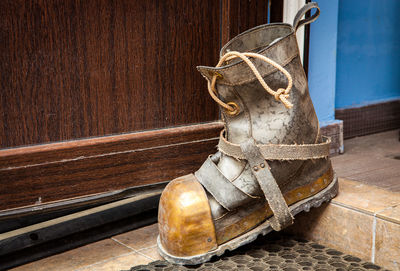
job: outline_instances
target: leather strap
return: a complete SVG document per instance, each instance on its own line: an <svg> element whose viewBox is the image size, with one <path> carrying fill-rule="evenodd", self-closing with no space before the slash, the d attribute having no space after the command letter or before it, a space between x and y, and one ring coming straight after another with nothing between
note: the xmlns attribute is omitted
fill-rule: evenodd
<svg viewBox="0 0 400 271"><path fill-rule="evenodd" d="M238 188L223 175L220 171L215 163L214 163L209 156L197 172L196 170L195 175L198 180L206 189L224 208L228 210L232 210L240 206L244 200L248 199L250 197Z"/></svg>
<svg viewBox="0 0 400 271"><path fill-rule="evenodd" d="M270 170L270 168L268 164L263 157L260 151L253 138L251 138L240 144L242 151L251 167L252 171L258 182L270 207L273 212L274 216L270 220L271 226L275 231L279 231L285 227L293 223L293 217L289 210L289 209L278 185Z"/></svg>
<svg viewBox="0 0 400 271"><path fill-rule="evenodd" d="M329 156L329 149L331 141L329 137L322 136L323 142L316 144L291 145L281 144L269 144L257 145L264 159L269 160L304 160L324 158ZM221 152L229 156L231 156L237 159L247 159L245 154L243 153L240 145L231 143L225 139L224 135L224 131L221 131L220 138L218 148Z"/></svg>
<svg viewBox="0 0 400 271"><path fill-rule="evenodd" d="M295 33L299 27L303 25L308 24L316 20L318 17L320 13L320 10L317 3L313 2L310 2L302 7L297 13L294 19L293 24L293 28L295 29ZM301 19L305 14L307 12L315 7L317 9L315 13L310 17L306 18L302 20Z"/></svg>

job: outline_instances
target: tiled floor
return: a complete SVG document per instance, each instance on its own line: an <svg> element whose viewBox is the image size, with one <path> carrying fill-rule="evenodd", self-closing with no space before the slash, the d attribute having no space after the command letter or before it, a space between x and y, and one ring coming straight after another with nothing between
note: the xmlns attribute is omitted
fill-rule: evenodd
<svg viewBox="0 0 400 271"><path fill-rule="evenodd" d="M161 259L156 248L156 239L158 232L157 224L153 224L133 231L118 235L108 239L97 242L81 247L59 254L12 269L14 271L29 271L33 270L38 271L45 271L56 270L71 271L114 270L129 270L132 266L149 263L156 260Z"/></svg>
<svg viewBox="0 0 400 271"><path fill-rule="evenodd" d="M340 178L340 193L332 202L310 212L296 216L296 227L292 227L289 231L342 251L376 263L392 270L400 270L400 192L400 154L399 131L391 131L384 133L347 140L345 142L345 154L332 158L334 167ZM157 225L155 224L115 236L109 239L94 243L15 268L14 271L33 270L77 270L81 271L98 270L127 270L133 266L148 263L161 258L157 252L156 245Z"/></svg>
<svg viewBox="0 0 400 271"><path fill-rule="evenodd" d="M354 181L343 179L339 179L339 195L328 204L325 204L319 208L306 213L299 214L296 218L295 225L287 229L288 232L355 256L367 261L375 263L391 270L400 270L400 193L386 190L373 186Z"/></svg>
<svg viewBox="0 0 400 271"><path fill-rule="evenodd" d="M354 255L392 270L400 270L400 153L399 130L345 140L345 154L332 158L334 168L340 178L339 195L328 204L307 214L302 214L296 217L296 226L289 229L290 232L325 245Z"/></svg>
<svg viewBox="0 0 400 271"><path fill-rule="evenodd" d="M400 192L400 152L399 129L391 131L345 140L344 145L345 153L335 157L332 160L334 168L338 175L340 177L380 187L391 191Z"/></svg>

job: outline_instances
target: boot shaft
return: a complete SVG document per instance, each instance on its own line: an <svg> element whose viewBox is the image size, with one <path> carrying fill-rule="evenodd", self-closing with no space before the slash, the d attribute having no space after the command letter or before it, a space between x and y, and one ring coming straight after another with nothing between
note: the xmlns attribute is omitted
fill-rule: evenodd
<svg viewBox="0 0 400 271"><path fill-rule="evenodd" d="M279 23L259 26L243 33L234 38L221 49L221 56L230 51L253 52L266 56L279 64L287 70L293 79L293 86L290 92L290 100L294 107L288 109L271 95L265 91L248 65L238 58L225 62L223 66L218 68L199 66L199 70L206 79L211 81L212 77L217 74L216 86L220 99L227 103L232 101L239 106L240 112L233 116L221 107L228 141L239 144L248 138L253 137L258 143L263 144L271 143L276 144L309 144L316 143L319 139L319 128L318 121L308 90L307 80L300 60L295 31L291 25ZM273 90L286 87L288 82L285 76L274 67L258 59L251 59L265 81Z"/></svg>
<svg viewBox="0 0 400 271"><path fill-rule="evenodd" d="M298 27L313 21L319 16L319 10L316 3L308 3L296 15L293 26L286 24L263 25L240 34L223 47L217 67L197 67L207 80L210 96L221 106L225 127L225 135L221 135L218 152L207 159L197 172L180 177L168 184L160 199L159 218L159 251L166 258L176 263L195 264L203 262L213 256L235 248L255 239L258 235L268 233L272 228L278 231L293 223L293 216L301 211L308 211L311 206L319 206L322 202L331 199L337 192L337 179L334 175L329 159L329 139L325 138L320 142L318 121L309 95L306 77L301 63L295 33ZM318 11L306 19L301 19L305 13L315 7Z"/></svg>

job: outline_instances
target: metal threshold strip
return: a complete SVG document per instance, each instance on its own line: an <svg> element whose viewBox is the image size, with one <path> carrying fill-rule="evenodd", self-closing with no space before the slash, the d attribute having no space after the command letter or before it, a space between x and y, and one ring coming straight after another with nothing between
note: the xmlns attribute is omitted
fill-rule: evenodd
<svg viewBox="0 0 400 271"><path fill-rule="evenodd" d="M0 256L7 254L26 248L38 245L52 240L61 238L77 232L82 231L121 219L129 216L133 216L157 207L158 203L163 187L158 187L149 191L140 193L131 197L109 203L46 221L25 227L0 234Z"/></svg>

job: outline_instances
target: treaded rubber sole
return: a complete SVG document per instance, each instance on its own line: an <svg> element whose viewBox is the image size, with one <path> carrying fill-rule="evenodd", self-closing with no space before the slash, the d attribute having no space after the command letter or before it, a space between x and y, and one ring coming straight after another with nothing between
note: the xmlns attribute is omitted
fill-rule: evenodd
<svg viewBox="0 0 400 271"><path fill-rule="evenodd" d="M173 263L183 265L195 265L203 263L210 260L214 256L220 256L225 253L226 250L232 251L239 247L254 241L259 235L265 235L273 230L268 219L253 229L231 240L204 254L196 255L188 257L179 257L172 255L165 251L160 241L160 236L158 236L157 241L158 250L161 256L166 260ZM337 195L338 191L338 179L335 173L331 183L323 190L311 197L304 199L289 206L289 209L294 216L303 211L309 212L311 207L318 207L323 203L329 201Z"/></svg>

